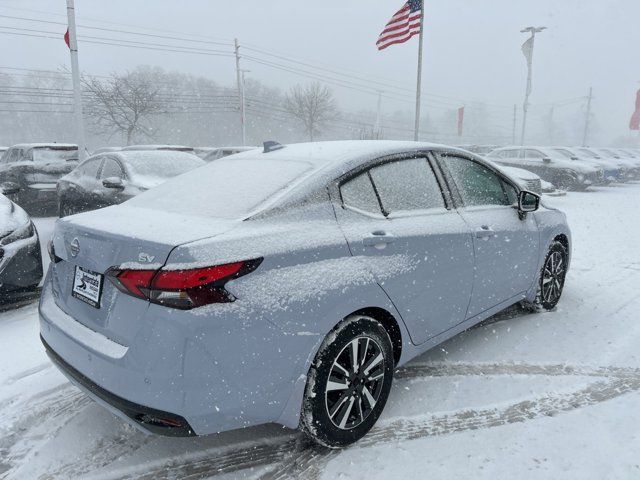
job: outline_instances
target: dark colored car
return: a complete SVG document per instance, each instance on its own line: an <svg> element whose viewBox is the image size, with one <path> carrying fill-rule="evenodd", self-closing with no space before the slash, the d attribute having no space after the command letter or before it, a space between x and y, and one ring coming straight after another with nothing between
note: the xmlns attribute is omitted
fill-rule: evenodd
<svg viewBox="0 0 640 480"><path fill-rule="evenodd" d="M35 226L25 211L1 193L15 194L16 192L10 188L0 189L0 305L36 291L43 274L42 260L39 239Z"/></svg>
<svg viewBox="0 0 640 480"><path fill-rule="evenodd" d="M545 180L564 190L583 190L591 186L605 183L604 172L602 168L583 161L570 159L548 147L507 147L494 150L486 157L499 164L528 170L538 175Z"/></svg>
<svg viewBox="0 0 640 480"><path fill-rule="evenodd" d="M75 170L59 180L57 188L58 198L58 212L61 217L122 203L140 193L160 184L169 179L205 164L203 160L192 154L172 151L122 151L92 156L79 165Z"/></svg>
<svg viewBox="0 0 640 480"><path fill-rule="evenodd" d="M13 191L18 190L11 198L29 213L39 213L55 209L56 201L56 183L60 178L73 170L78 165L78 146L70 144L41 143L39 144L21 144L10 147L0 158L0 184L6 185Z"/></svg>
<svg viewBox="0 0 640 480"><path fill-rule="evenodd" d="M205 162L209 162L223 158L232 155L248 151L257 149L259 147L245 146L234 146L229 147L223 147L214 149L206 154L204 157L202 157Z"/></svg>

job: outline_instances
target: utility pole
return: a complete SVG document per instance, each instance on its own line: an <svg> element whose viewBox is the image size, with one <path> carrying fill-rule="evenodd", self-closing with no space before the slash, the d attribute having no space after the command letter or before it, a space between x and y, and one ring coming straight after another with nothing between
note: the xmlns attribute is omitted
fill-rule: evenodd
<svg viewBox="0 0 640 480"><path fill-rule="evenodd" d="M78 154L80 162L86 158L86 146L84 126L80 78L80 74L78 58L78 50L76 30L75 15L74 0L66 0L67 9L69 40L74 100L74 109L76 125L76 131L78 147Z"/></svg>
<svg viewBox="0 0 640 480"><path fill-rule="evenodd" d="M554 124L553 126L555 111L555 104L552 104L550 108L548 122L549 145L554 145Z"/></svg>
<svg viewBox="0 0 640 480"><path fill-rule="evenodd" d="M516 145L516 138L517 118L517 106L518 105L514 104L513 112L513 116L512 137L512 145Z"/></svg>
<svg viewBox="0 0 640 480"><path fill-rule="evenodd" d="M377 110L376 115L375 128L374 126L375 132L375 138L378 139L380 138L381 124L381 113L382 91L378 91Z"/></svg>
<svg viewBox="0 0 640 480"><path fill-rule="evenodd" d="M531 35L529 39L522 45L522 51L527 61L528 71L527 84L523 106L523 115L521 139L521 146L523 146L525 142L526 131L529 102L529 97L532 91L533 51L534 53L535 38L536 34L544 31L547 27L528 27L520 31L523 33L530 33Z"/></svg>
<svg viewBox="0 0 640 480"><path fill-rule="evenodd" d="M241 102L241 111L242 133L242 146L246 145L246 106L245 73L251 72L248 70L241 69L241 96L240 94Z"/></svg>
<svg viewBox="0 0 640 480"><path fill-rule="evenodd" d="M584 132L582 146L587 148L588 144L588 139L589 129L590 123L591 109L593 94L593 87L590 87L587 105L585 123L585 127Z"/></svg>
<svg viewBox="0 0 640 480"><path fill-rule="evenodd" d="M244 118L244 102L243 89L241 75L239 45L237 37L234 41L234 46L236 65L237 87L239 105L239 109L241 128L241 142L243 146L246 144Z"/></svg>

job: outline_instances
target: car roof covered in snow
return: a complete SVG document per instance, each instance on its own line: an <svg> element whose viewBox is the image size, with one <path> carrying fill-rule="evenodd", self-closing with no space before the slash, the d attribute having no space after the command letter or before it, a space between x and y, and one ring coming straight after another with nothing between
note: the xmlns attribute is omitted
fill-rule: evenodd
<svg viewBox="0 0 640 480"><path fill-rule="evenodd" d="M129 145L131 146L126 146L121 149L124 151L153 150L160 150L160 151L164 150L185 151L193 151L192 147L180 145Z"/></svg>
<svg viewBox="0 0 640 480"><path fill-rule="evenodd" d="M53 148L72 149L76 149L79 147L75 144L57 143L25 143L21 144L16 144L9 148L20 148L24 149L37 148Z"/></svg>

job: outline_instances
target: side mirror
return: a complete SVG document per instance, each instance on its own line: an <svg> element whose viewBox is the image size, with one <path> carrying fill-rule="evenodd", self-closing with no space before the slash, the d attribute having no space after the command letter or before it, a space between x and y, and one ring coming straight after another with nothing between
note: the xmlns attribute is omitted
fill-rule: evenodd
<svg viewBox="0 0 640 480"><path fill-rule="evenodd" d="M552 162L550 158L546 157L544 159L543 157L543 162L546 163L547 163L547 164Z"/></svg>
<svg viewBox="0 0 640 480"><path fill-rule="evenodd" d="M108 177L102 181L103 186L106 188L119 190L123 190L125 186L122 179L118 177Z"/></svg>
<svg viewBox="0 0 640 480"><path fill-rule="evenodd" d="M540 200L540 196L534 193L524 190L519 192L518 199L518 211L522 214L537 211L539 208Z"/></svg>
<svg viewBox="0 0 640 480"><path fill-rule="evenodd" d="M21 190L20 186L16 183L12 182L5 182L0 184L0 193L4 194L5 195L13 195L17 194Z"/></svg>

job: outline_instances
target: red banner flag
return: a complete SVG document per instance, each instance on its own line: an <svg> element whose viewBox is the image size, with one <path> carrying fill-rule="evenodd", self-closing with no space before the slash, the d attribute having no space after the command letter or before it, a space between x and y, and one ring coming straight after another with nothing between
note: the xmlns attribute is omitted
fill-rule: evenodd
<svg viewBox="0 0 640 480"><path fill-rule="evenodd" d="M463 106L458 109L457 114L457 122L458 136L462 136L463 134L463 127L464 121L465 107Z"/></svg>
<svg viewBox="0 0 640 480"><path fill-rule="evenodd" d="M68 29L67 29L64 35L64 40L69 49L70 48L69 31Z"/></svg>
<svg viewBox="0 0 640 480"><path fill-rule="evenodd" d="M640 131L640 90L638 90L637 94L635 111L631 119L630 124L630 129L633 130Z"/></svg>

